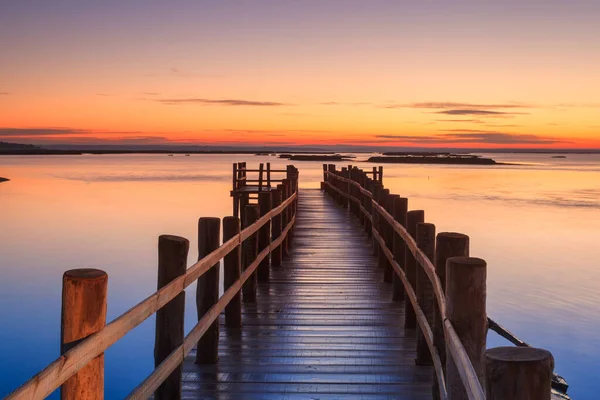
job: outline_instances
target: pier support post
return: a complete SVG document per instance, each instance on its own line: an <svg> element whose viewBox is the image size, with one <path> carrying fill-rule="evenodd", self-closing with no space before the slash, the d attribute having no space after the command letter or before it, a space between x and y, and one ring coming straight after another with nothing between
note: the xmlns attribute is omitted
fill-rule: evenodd
<svg viewBox="0 0 600 400"><path fill-rule="evenodd" d="M243 268L245 271L256 258L258 254L258 231L244 241L242 246L243 256ZM244 303L256 303L257 281L257 275L255 271L248 279L243 286L242 291ZM259 205L247 205L245 212L246 218L243 226L246 228L254 223L259 217Z"/></svg>
<svg viewBox="0 0 600 400"><path fill-rule="evenodd" d="M419 305L423 312L430 327L433 326L434 298L432 284L423 268L419 264L417 267L417 282L416 293ZM419 223L417 226L417 235L416 239L417 245L429 259L433 264L435 253L435 225L428 223ZM424 335L418 324L417 327L417 348L416 365L432 365L433 363Z"/></svg>
<svg viewBox="0 0 600 400"><path fill-rule="evenodd" d="M384 241L385 241L387 228L387 222L383 216L378 213L378 219L377 230ZM378 250L378 267L383 269L385 272L388 262L384 252L379 244L377 244ZM382 189L378 192L377 203L385 209L385 205L387 201L387 197L389 196L389 189ZM389 277L384 273L384 280Z"/></svg>
<svg viewBox="0 0 600 400"><path fill-rule="evenodd" d="M259 229L259 253L270 245L271 235L271 222L269 221ZM267 214L271 211L271 194L268 190L267 192L259 192L258 199L261 217ZM269 256L266 256L260 263L257 270L257 275L258 281L265 282L269 280L270 271L269 270Z"/></svg>
<svg viewBox="0 0 600 400"><path fill-rule="evenodd" d="M206 272L198 278L197 283L196 300L198 319L202 318L218 300L219 294L219 262L217 262ZM220 237L220 226L221 222L219 218L207 217L199 218L198 231L198 248L199 260L203 258L219 247ZM204 334L199 340L197 345L196 364L213 364L217 362L218 358L219 320L213 322Z"/></svg>
<svg viewBox="0 0 600 400"><path fill-rule="evenodd" d="M388 221L384 219L383 233L386 246L393 255L393 241L394 231L392 225ZM383 206L386 211L393 217L393 205L394 199L401 197L395 194L389 194L384 197L383 202L384 202ZM384 268L384 282L393 282L394 271L390 262L386 257Z"/></svg>
<svg viewBox="0 0 600 400"><path fill-rule="evenodd" d="M392 214L397 222L405 228L407 223L408 202L407 198L398 197L394 199ZM405 261L406 253L406 246L400 235L393 231L393 250L394 258L398 264L404 271L406 273ZM404 286L399 276L395 272L393 275L393 301L403 301L405 294Z"/></svg>
<svg viewBox="0 0 600 400"><path fill-rule="evenodd" d="M447 317L454 328L459 339L463 345L477 375L483 387L484 377L484 354L486 346L487 325L486 302L486 262L480 258L460 257L452 257L447 260L446 269L446 307ZM457 368L448 349L446 358L447 388L449 400L468 399Z"/></svg>
<svg viewBox="0 0 600 400"><path fill-rule="evenodd" d="M446 263L449 258L454 257L469 257L469 237L463 234L451 232L442 232L437 235L435 250L435 263L436 273L440 280L444 294L446 291ZM441 363L444 371L444 377L446 370L446 346L443 323L440 317L440 312L436 301L434 301L434 324L432 328L434 339L434 345L438 348ZM439 399L439 393L438 382L434 373L432 395L435 400Z"/></svg>
<svg viewBox="0 0 600 400"><path fill-rule="evenodd" d="M506 399L519 400L551 400L551 386L554 364L554 360L550 352L542 349L527 347L499 347L490 349L485 352L486 384L486 400L502 400Z"/></svg>
<svg viewBox="0 0 600 400"><path fill-rule="evenodd" d="M378 202L381 190L383 189L381 185L376 182L374 182L372 186L372 201ZM377 211L375 207L372 207L372 203L371 205L372 225L372 229L379 230L379 216ZM372 242L373 252L375 256L379 256L379 245L377 241L373 235Z"/></svg>
<svg viewBox="0 0 600 400"><path fill-rule="evenodd" d="M290 197L290 187L288 179L284 179L281 184L282 196L282 203ZM291 215L290 211L288 206L282 213L282 231L287 226L290 221ZM281 245L283 250L283 255L287 257L289 253L289 234L283 241Z"/></svg>
<svg viewBox="0 0 600 400"><path fill-rule="evenodd" d="M165 360L174 349L183 344L184 332L185 291L183 291L162 308L156 312L156 322L154 356L155 369ZM159 290L180 276L186 274L189 245L189 241L181 237L169 235L160 235L158 243L158 280L157 289ZM181 365L179 365L154 393L154 398L158 400L164 400L181 397L182 384Z"/></svg>
<svg viewBox="0 0 600 400"><path fill-rule="evenodd" d="M282 218L280 214L272 218L272 242L279 238L282 232ZM272 251L271 256L271 262L272 266L277 267L281 266L282 256L282 246L280 245ZM281 190L277 189L271 191L272 197L272 208L277 208L281 204L282 200L281 194Z"/></svg>
<svg viewBox="0 0 600 400"><path fill-rule="evenodd" d="M418 223L424 223L424 210L413 210L407 212L407 231L416 241L417 227ZM405 254L405 270L407 278L412 288L416 291L417 287L416 279L417 269L417 264L413 254L407 251ZM405 301L405 329L415 329L417 324L415 311L410 301Z"/></svg>
<svg viewBox="0 0 600 400"><path fill-rule="evenodd" d="M241 274L241 245L239 245L224 257L224 292L239 279ZM241 313L241 294L239 291L232 299L225 309L225 325L229 328L239 328L242 326ZM239 235L240 231L240 220L236 217L223 217L223 243Z"/></svg>
<svg viewBox="0 0 600 400"><path fill-rule="evenodd" d="M65 353L76 345L82 340L104 328L106 322L107 292L108 276L104 271L93 269L76 269L67 271L63 274L61 328L61 354ZM63 383L60 390L62 400L83 400L102 399L104 395L104 354L101 354L88 363L73 376Z"/></svg>

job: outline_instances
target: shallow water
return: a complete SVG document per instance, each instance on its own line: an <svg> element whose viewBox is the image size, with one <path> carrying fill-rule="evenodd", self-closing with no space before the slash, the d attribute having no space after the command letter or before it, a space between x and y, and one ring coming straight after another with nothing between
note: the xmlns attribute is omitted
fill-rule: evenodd
<svg viewBox="0 0 600 400"><path fill-rule="evenodd" d="M171 233L191 239L190 264L197 258L196 241L197 217L230 215L231 161L248 161L249 165L270 161L276 167L285 165L287 160L258 156L202 155L168 157L164 155L88 155L80 156L0 156L0 176L12 179L0 185L0 272L0 319L3 328L0 332L0 396L6 394L59 355L61 275L67 269L85 267L105 269L109 275L108 321L114 318L156 290L156 249L158 234ZM549 155L495 154L489 157L520 165L498 166L384 165L384 184L393 191L409 198L409 209L426 209L426 221L435 223L438 231L458 231L471 236L471 253L488 261L488 314L529 343L551 350L556 360L556 371L568 380L572 397L591 400L600 389L595 368L600 364L600 343L595 336L600 328L600 245L600 155L570 155L565 159L554 159ZM153 369L154 319L149 319L106 352L106 399L122 398ZM317 187L322 175L321 163L298 162L301 187ZM187 289L186 331L195 323L194 286ZM490 347L506 343L491 332L487 343Z"/></svg>

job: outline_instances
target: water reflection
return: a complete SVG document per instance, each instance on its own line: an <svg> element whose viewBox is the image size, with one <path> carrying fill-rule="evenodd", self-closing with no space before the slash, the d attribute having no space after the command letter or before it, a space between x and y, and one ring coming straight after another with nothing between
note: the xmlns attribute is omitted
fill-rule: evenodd
<svg viewBox="0 0 600 400"><path fill-rule="evenodd" d="M12 179L0 185L0 213L3 228L0 232L0 268L3 274L0 293L0 320L5 328L0 331L0 396L6 393L59 355L60 280L64 269L83 267L100 268L109 272L109 321L155 290L157 239L163 232L187 237L192 243L189 262L197 260L196 240L197 218L203 216L222 217L231 213L231 161L271 162L273 168L284 167L289 161L263 156L198 155L168 157L164 155L46 156L0 157L0 175ZM488 309L491 316L529 342L553 351L558 370L571 383L570 393L577 398L591 398L600 388L593 375L600 358L596 333L600 327L600 271L597 264L600 254L597 242L600 232L600 156L570 156L566 159L552 159L547 155L487 155L502 161L518 162L529 165L493 167L389 165L384 166L384 182L394 192L409 197L409 209L425 209L427 221L435 223L438 231L459 231L471 236L472 254L488 260ZM107 398L121 398L151 371L154 323L151 318L107 352ZM321 163L300 163L300 187L317 187L323 175ZM187 289L186 330L195 324L194 286ZM489 336L491 345L501 342L495 337Z"/></svg>

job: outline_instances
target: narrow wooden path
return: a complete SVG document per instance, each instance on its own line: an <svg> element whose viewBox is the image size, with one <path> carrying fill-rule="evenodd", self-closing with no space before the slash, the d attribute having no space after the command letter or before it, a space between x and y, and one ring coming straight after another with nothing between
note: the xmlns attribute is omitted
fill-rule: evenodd
<svg viewBox="0 0 600 400"><path fill-rule="evenodd" d="M383 272L370 252L369 241L356 221L319 190L300 190L297 219L290 255L281 267L272 269L270 283L259 283L257 304L243 304L243 330L233 330L221 325L218 364L202 366L194 364L195 350L186 358L183 368L183 399L431 399L432 368L415 366L415 334L404 330L404 309L402 303L391 303L391 284L383 283Z"/></svg>

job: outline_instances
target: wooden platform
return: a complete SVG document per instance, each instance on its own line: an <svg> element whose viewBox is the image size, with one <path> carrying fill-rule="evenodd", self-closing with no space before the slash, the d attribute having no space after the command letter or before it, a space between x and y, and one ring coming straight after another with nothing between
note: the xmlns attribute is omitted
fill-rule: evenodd
<svg viewBox="0 0 600 400"><path fill-rule="evenodd" d="M195 350L187 357L183 367L183 399L431 399L432 368L414 366L415 344L414 332L405 333L404 327L404 311L402 303L391 303L391 284L383 283L383 271L377 268L376 260L370 253L369 241L356 221L318 190L300 190L298 217L291 253L282 267L272 269L271 282L259 284L257 304L243 306L243 329L231 330L221 326L220 359L217 365L200 366L194 364Z"/></svg>

